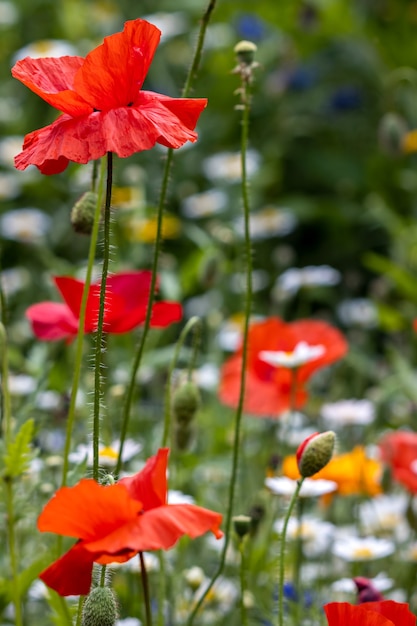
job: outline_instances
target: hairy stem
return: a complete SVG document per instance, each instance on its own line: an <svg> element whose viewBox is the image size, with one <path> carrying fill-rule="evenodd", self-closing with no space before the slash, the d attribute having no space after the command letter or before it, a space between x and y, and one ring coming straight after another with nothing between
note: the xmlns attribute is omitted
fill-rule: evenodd
<svg viewBox="0 0 417 626"><path fill-rule="evenodd" d="M94 393L93 432L93 478L98 481L99 473L99 451L100 429L100 407L102 396L103 385L102 380L104 344L104 336L103 332L105 307L106 307L106 290L110 252L110 221L113 167L113 162L112 153L108 151L107 158L107 174L106 193L104 211L103 246L103 258L99 308L97 331L95 337L95 359L94 374L95 378Z"/></svg>
<svg viewBox="0 0 417 626"><path fill-rule="evenodd" d="M73 380L67 422L66 437L63 455L62 486L66 486L69 461L68 460L70 449L75 416L76 401L80 378L83 354L83 344L85 320L87 301L90 287L96 248L98 239L99 227L101 214L102 194L105 168L103 161L100 170L100 178L97 195L97 202L95 211L93 227L91 235L86 277L80 309L79 324L78 332L76 342Z"/></svg>

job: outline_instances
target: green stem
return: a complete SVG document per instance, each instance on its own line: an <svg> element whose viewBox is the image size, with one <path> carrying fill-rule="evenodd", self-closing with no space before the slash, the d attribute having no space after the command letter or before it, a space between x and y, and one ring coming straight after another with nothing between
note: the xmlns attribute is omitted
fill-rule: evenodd
<svg viewBox="0 0 417 626"><path fill-rule="evenodd" d="M101 568L100 581L100 586L103 587L106 585L106 565L103 565Z"/></svg>
<svg viewBox="0 0 417 626"><path fill-rule="evenodd" d="M99 308L97 331L95 337L95 368L94 373L95 377L94 394L93 429L93 478L98 482L99 474L99 451L100 429L100 412L102 396L103 383L102 379L104 346L104 336L103 332L105 308L106 304L106 290L110 252L110 224L111 202L113 170L113 156L111 152L107 152L107 174L106 193L104 211L103 246L103 258Z"/></svg>
<svg viewBox="0 0 417 626"><path fill-rule="evenodd" d="M98 239L99 227L101 214L102 194L104 175L104 165L103 161L100 170L100 179L98 189L98 194L90 243L87 269L85 282L80 309L78 334L77 335L75 352L74 373L67 422L66 437L63 455L62 486L66 486L69 461L68 460L71 445L72 433L75 417L76 400L81 371L83 352L83 341L85 330L85 319L88 296L90 287L96 248Z"/></svg>
<svg viewBox="0 0 417 626"><path fill-rule="evenodd" d="M10 442L12 431L12 425L11 398L9 388L8 353L7 334L4 325L0 321L0 327L1 373L2 411L1 415L4 434L4 440L6 449Z"/></svg>
<svg viewBox="0 0 417 626"><path fill-rule="evenodd" d="M150 598L149 589L149 585L147 573L143 552L138 552L139 556L141 572L142 587L144 596L145 611L146 617L146 626L152 626L152 618Z"/></svg>
<svg viewBox="0 0 417 626"><path fill-rule="evenodd" d="M278 626L283 626L283 609L284 587L285 557L286 537L289 520L294 507L299 495L304 479L303 477L297 481L297 485L291 500L285 516L284 521L280 542L279 578L278 581Z"/></svg>
<svg viewBox="0 0 417 626"><path fill-rule="evenodd" d="M161 447L165 447L168 445L170 436L171 416L171 383L172 375L178 360L180 351L189 332L194 331L194 337L199 333L201 326L200 318L194 315L187 323L182 330L176 345L174 353L170 364L165 392L164 409L164 426ZM194 362L197 349L197 340L192 360ZM189 370L190 373L193 370Z"/></svg>
<svg viewBox="0 0 417 626"><path fill-rule="evenodd" d="M13 601L15 612L15 626L23 626L20 595L20 588L18 572L18 563L16 547L15 525L13 495L13 478L9 476L4 478L6 497L7 522L10 563L12 579L12 589Z"/></svg>
<svg viewBox="0 0 417 626"><path fill-rule="evenodd" d="M120 474L124 444L127 435L130 417L131 408L136 381L136 374L140 365L149 328L154 298L154 290L156 285L158 262L161 243L163 212L168 188L168 184L173 158L173 150L171 147L167 152L157 212L157 224L153 259L152 266L152 278L150 288L150 292L145 320L140 341L131 371L131 376L126 395L122 418L119 453L115 471L116 477ZM193 58L182 92L182 97L187 97L191 89L192 80L197 73L200 64L206 31L217 0L210 0L210 1L201 21L200 29Z"/></svg>
<svg viewBox="0 0 417 626"><path fill-rule="evenodd" d="M206 32L209 23L216 4L216 0L210 0L201 21L198 37L193 59L190 67L187 76L182 92L182 97L187 97L190 92L193 79L196 77L200 65Z"/></svg>
<svg viewBox="0 0 417 626"><path fill-rule="evenodd" d="M247 611L245 605L245 599L244 599L246 588L246 569L245 546L246 540L242 539L239 546L239 550L241 558L240 569L240 585L241 589L240 596L241 622L242 626L248 626L248 618Z"/></svg>
<svg viewBox="0 0 417 626"><path fill-rule="evenodd" d="M242 358L240 380L240 390L237 409L235 414L234 435L232 458L232 466L229 487L227 509L225 523L225 538L218 567L205 590L191 612L187 622L188 626L192 625L195 617L210 590L223 571L230 539L230 531L232 519L239 460L239 454L241 447L241 424L243 412L245 394L249 328L252 302L252 258L250 228L250 211L246 162L247 154L249 123L250 99L248 93L250 84L242 77L242 89L243 95L242 99L241 150L241 167L242 171L241 190L244 218L244 252L246 259L246 297L242 346Z"/></svg>

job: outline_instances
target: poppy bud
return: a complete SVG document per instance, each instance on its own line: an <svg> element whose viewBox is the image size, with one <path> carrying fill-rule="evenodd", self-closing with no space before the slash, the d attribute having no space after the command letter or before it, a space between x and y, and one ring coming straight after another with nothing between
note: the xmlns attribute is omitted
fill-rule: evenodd
<svg viewBox="0 0 417 626"><path fill-rule="evenodd" d="M187 424L191 422L199 408L201 403L200 393L195 383L188 381L177 388L173 395L172 407L175 420L180 424Z"/></svg>
<svg viewBox="0 0 417 626"><path fill-rule="evenodd" d="M82 626L115 626L118 616L118 612L116 599L113 590L107 587L102 587L101 586L93 589L86 599L84 604L82 616Z"/></svg>
<svg viewBox="0 0 417 626"><path fill-rule="evenodd" d="M86 191L74 205L71 212L71 223L76 233L89 235L92 231L98 198L97 193L90 191Z"/></svg>
<svg viewBox="0 0 417 626"><path fill-rule="evenodd" d="M234 48L234 51L237 57L238 61L244 65L249 65L253 64L255 52L257 51L257 46L252 42L245 40L241 40L243 41L238 42Z"/></svg>
<svg viewBox="0 0 417 626"><path fill-rule="evenodd" d="M303 478L312 476L325 467L329 462L333 454L335 443L335 433L332 431L327 431L323 433L315 433L305 439L298 449L296 455L297 462L300 473Z"/></svg>
<svg viewBox="0 0 417 626"><path fill-rule="evenodd" d="M250 516L244 515L233 516L232 520L234 529L239 538L242 539L250 532L252 520Z"/></svg>
<svg viewBox="0 0 417 626"><path fill-rule="evenodd" d="M180 451L184 451L188 450L191 446L193 440L194 434L194 430L189 424L185 423L181 423L176 426L175 432L175 440L176 448Z"/></svg>
<svg viewBox="0 0 417 626"><path fill-rule="evenodd" d="M396 113L392 112L387 112L382 118L379 125L378 134L379 145L382 151L386 154L393 157L400 155L405 147L405 141L407 130L406 124L403 118Z"/></svg>

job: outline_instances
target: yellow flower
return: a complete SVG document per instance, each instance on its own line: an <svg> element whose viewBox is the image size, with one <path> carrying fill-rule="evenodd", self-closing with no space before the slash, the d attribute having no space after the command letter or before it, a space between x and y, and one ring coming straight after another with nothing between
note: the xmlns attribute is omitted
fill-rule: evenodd
<svg viewBox="0 0 417 626"><path fill-rule="evenodd" d="M337 494L346 495L359 494L373 496L380 494L382 490L380 482L382 474L382 466L378 461L366 457L365 449L361 446L356 446L351 452L336 456L320 471L313 476L312 479L324 479L336 482L338 486ZM296 455L285 457L283 464L283 474L288 477L295 480L300 477L297 465Z"/></svg>
<svg viewBox="0 0 417 626"><path fill-rule="evenodd" d="M417 152L417 130L413 130L408 132L403 136L402 140L402 144L403 152L407 154Z"/></svg>
<svg viewBox="0 0 417 626"><path fill-rule="evenodd" d="M151 218L134 218L126 222L125 227L125 233L129 240L134 241L140 241L146 243L151 243L155 241L157 229L157 220L155 216ZM181 227L181 223L179 219L173 216L164 216L162 224L162 237L165 239L171 239L175 238L179 235Z"/></svg>

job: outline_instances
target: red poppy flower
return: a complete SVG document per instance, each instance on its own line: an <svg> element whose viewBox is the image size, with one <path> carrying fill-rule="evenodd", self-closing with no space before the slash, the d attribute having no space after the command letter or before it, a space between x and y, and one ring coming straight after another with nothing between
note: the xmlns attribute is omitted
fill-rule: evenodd
<svg viewBox="0 0 417 626"><path fill-rule="evenodd" d="M151 271L137 271L117 274L108 277L106 284L106 302L104 318L104 331L108 333L126 333L145 321L147 305L150 291ZM48 341L64 339L71 341L76 335L78 331L81 303L84 286L84 282L70 277L55 277L54 281L63 298L66 303L43 302L32 305L27 309L26 314L32 325L33 331L38 338ZM182 316L182 308L179 303L161 301L154 304L152 310L151 327L164 327L180 320ZM91 285L87 302L85 325L85 333L94 332L97 328L100 294L100 281Z"/></svg>
<svg viewBox="0 0 417 626"><path fill-rule="evenodd" d="M263 321L252 324L249 330L245 398L244 408L247 412L261 416L276 416L289 408L291 400L291 389L294 374L296 381L294 399L296 408L301 408L307 399L305 384L315 371L343 357L348 347L343 335L335 328L325 322L314 320L303 320L287 323L278 318L269 318ZM233 407L237 406L240 389L240 381L242 358L241 347L232 357L228 359L222 368L219 395L222 402ZM274 354L281 356L283 363L290 354L306 356L302 364L288 357L288 366L274 365Z"/></svg>
<svg viewBox="0 0 417 626"><path fill-rule="evenodd" d="M114 562L125 562L140 552L171 548L183 534L195 538L211 530L218 539L223 535L219 528L222 518L220 514L192 504L167 505L167 481L166 476L168 451L165 447L147 461L142 471L131 477L122 479L114 485L103 486L90 479L82 479L75 487L62 487L47 504L38 518L38 529L43 532L51 532L79 539L77 543L65 554L39 575L44 583L62 595L86 595L90 591L93 563L107 564Z"/></svg>
<svg viewBox="0 0 417 626"><path fill-rule="evenodd" d="M329 626L370 626L415 626L416 622L416 617L411 613L407 604L388 600L379 602L369 602L359 605L354 605L344 602L336 602L325 605L324 608Z"/></svg>
<svg viewBox="0 0 417 626"><path fill-rule="evenodd" d="M15 159L17 169L23 170L30 164L36 165L43 174L55 174L63 171L70 161L81 163L100 158L108 152L113 152L124 158L140 151L150 149L157 143L172 148L178 148L188 141L196 141L197 135L194 131L199 115L208 103L206 99L179 99L141 90L160 38L161 33L157 27L141 19L125 22L124 31L105 38L104 43L93 50L84 58L76 56L70 57L32 59L28 57L17 62L12 70L12 75L51 105L63 113L57 120L50 125L26 135L22 151Z"/></svg>
<svg viewBox="0 0 417 626"><path fill-rule="evenodd" d="M391 468L393 477L397 481L406 487L411 493L417 493L417 433L405 431L397 431L386 434L379 442L379 447L381 454L382 461L384 462Z"/></svg>

